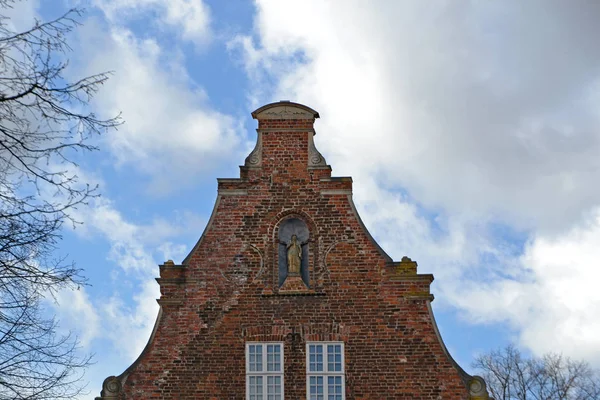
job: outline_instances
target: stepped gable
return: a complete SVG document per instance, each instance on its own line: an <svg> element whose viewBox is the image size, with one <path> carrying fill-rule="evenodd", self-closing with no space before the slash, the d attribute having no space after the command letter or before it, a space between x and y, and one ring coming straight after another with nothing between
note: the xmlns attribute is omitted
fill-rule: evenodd
<svg viewBox="0 0 600 400"><path fill-rule="evenodd" d="M348 177L331 177L331 168L314 144L314 123L319 114L308 106L284 101L263 106L251 114L258 122L256 146L240 168L240 178L218 180L218 192L213 212L202 236L181 264L168 261L159 266L160 309L156 323L147 345L137 360L123 374L105 379L100 399L250 399L248 391L257 390L247 374L247 343L280 343L282 354L281 390L285 399L305 399L312 388L307 381L307 342L343 344L342 373L343 399L414 399L484 400L489 398L482 378L469 376L450 356L439 334L430 305L432 274L417 274L417 263L406 257L394 262L373 239L359 217L352 199L352 179Z"/></svg>

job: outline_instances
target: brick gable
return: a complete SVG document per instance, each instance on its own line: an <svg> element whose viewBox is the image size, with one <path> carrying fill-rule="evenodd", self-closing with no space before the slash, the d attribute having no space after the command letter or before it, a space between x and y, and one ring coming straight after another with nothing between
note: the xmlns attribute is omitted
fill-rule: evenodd
<svg viewBox="0 0 600 400"><path fill-rule="evenodd" d="M319 114L304 105L281 101L261 107L252 114L258 121L258 144L242 166L239 179L219 179L217 200L212 215L202 236L191 252L180 265L168 262L160 266L160 312L150 341L137 361L120 376L106 378L101 399L245 399L245 342L283 342L285 399L306 399L306 341L339 341L345 344L345 383L347 399L488 399L482 378L468 376L450 357L439 335L430 306L433 297L429 290L433 275L417 273L417 264L408 258L396 263L377 245L362 223L352 203L352 178L331 178L331 169L313 144L314 122ZM282 263L283 230L306 229L309 237L302 245L302 272L300 276L287 276L281 285Z"/></svg>

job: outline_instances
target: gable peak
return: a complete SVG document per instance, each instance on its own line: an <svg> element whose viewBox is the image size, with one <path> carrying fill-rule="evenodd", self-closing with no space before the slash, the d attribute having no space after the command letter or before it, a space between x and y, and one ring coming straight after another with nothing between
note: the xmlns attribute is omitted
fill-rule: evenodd
<svg viewBox="0 0 600 400"><path fill-rule="evenodd" d="M289 101L285 100L272 103L263 106L251 113L252 117L257 120L274 119L311 119L313 120L320 117L318 112L307 106Z"/></svg>

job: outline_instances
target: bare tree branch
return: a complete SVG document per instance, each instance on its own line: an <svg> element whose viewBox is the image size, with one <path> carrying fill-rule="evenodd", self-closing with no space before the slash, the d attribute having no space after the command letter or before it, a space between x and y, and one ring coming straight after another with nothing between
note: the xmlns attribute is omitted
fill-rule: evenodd
<svg viewBox="0 0 600 400"><path fill-rule="evenodd" d="M80 377L90 361L89 356L79 357L77 337L57 334L57 322L42 311L41 301L61 290L77 288L85 283L80 270L63 258L53 259L64 222L77 224L71 213L98 195L97 188L79 180L75 158L79 153L96 150L89 139L119 126L120 116L105 119L99 118L90 110L89 102L111 73L102 73L71 81L64 75L67 67L68 35L77 27L82 10L70 9L58 17L47 21L34 20L29 29L14 31L8 17L0 14L0 399L60 399L73 398L81 394ZM14 4L14 0L0 0L0 10L6 10Z"/></svg>
<svg viewBox="0 0 600 400"><path fill-rule="evenodd" d="M496 400L600 400L600 372L594 370L584 361L576 361L558 354L547 354L539 358L524 359L516 347L510 345L503 349L494 351L477 357L473 365L487 382L490 391Z"/></svg>

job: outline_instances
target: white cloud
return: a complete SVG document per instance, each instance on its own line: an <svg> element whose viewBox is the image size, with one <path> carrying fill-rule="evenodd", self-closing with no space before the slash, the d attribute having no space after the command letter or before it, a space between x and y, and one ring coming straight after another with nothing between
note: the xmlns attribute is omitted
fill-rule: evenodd
<svg viewBox="0 0 600 400"><path fill-rule="evenodd" d="M210 40L210 12L202 1L177 0L171 1L146 0L118 1L95 2L105 13L107 20L87 19L72 42L75 48L68 77L80 77L110 70L115 73L93 100L93 105L100 115L109 116L122 112L126 124L102 137L102 149L111 152L105 163L113 162L121 169L132 168L150 177L156 191L163 192L193 181L197 183L200 174L219 165L223 152L238 152L241 141L238 136L240 123L212 107L206 93L188 76L182 52L176 46L163 48L159 38L164 32L140 38L124 26L128 22L154 13L163 17L156 20L159 28L175 29L181 38L203 45ZM104 197L90 199L90 205L73 210L72 217L84 223L74 231L82 237L109 243L110 249L107 259L115 265L105 273L116 277L114 293L103 293L90 297L91 290L62 291L57 294L55 310L61 322L60 330L74 330L79 336L85 352L98 350L97 362L102 363L108 359L122 363L125 357L131 362L138 356L148 339L158 311L159 286L154 279L158 272L157 264L169 258L179 262L190 248L180 242L182 237L191 233L199 235L207 220L190 212L170 211L168 218L148 218L148 222L134 221L119 210L116 201ZM103 189L118 190L118 182L111 177L104 182L97 169L92 173L87 164L81 167L50 164L49 168L67 169L81 177L80 182L103 183ZM38 1L15 2L15 21L21 24L32 21ZM122 291L122 286L131 285L132 291ZM98 375L98 384L107 375ZM53 194L42 192L49 199Z"/></svg>
<svg viewBox="0 0 600 400"><path fill-rule="evenodd" d="M76 211L75 218L83 223L76 231L79 235L86 236L101 235L111 246L108 259L113 262L126 273L132 272L144 275L148 272L155 273L157 262L162 262L167 259L182 260L186 254L187 247L182 244L172 243L173 239L192 232L199 232L205 223L205 219L190 212L174 212L170 222L163 218L156 218L147 224L138 224L128 221L115 207L114 203L106 197L94 199L89 206ZM156 260L153 255L159 251L164 259Z"/></svg>
<svg viewBox="0 0 600 400"><path fill-rule="evenodd" d="M600 140L597 101L590 97L590 85L599 78L600 52L590 39L600 33L592 15L598 15L597 7L567 7L558 2L539 4L442 3L432 7L429 3L382 1L376 3L352 2L307 2L257 1L257 43L253 48L245 37L237 40L250 50L248 66L259 76L261 67L266 67L266 73L277 78L274 98L294 99L314 106L324 118L317 125L321 145L335 166L355 173L362 168L385 174L388 184L402 185L427 206L440 206L455 212L467 208L500 216L524 228L539 227L559 229L600 202L600 190L587 182L600 179ZM277 68L275 61L287 60Z"/></svg>
<svg viewBox="0 0 600 400"><path fill-rule="evenodd" d="M96 364L89 368L88 377L91 381L91 394L99 394L102 381L108 376L119 373L133 362L140 354L150 337L159 309L156 299L160 298L160 288L154 278L158 275L157 265L167 259L182 260L189 248L180 242L182 236L199 232L206 223L205 219L189 212L171 212L171 220L156 217L146 224L133 221L118 210L115 203L106 197L92 199L89 206L76 209L73 216L83 224L74 231L82 238L96 242L108 242L110 246L107 258L114 268L106 268L106 274L113 276L112 293L109 284L107 292L97 293L91 298L85 287L74 291L65 290L58 293L54 308L61 323L60 329L76 332L84 348L82 352L94 352Z"/></svg>
<svg viewBox="0 0 600 400"><path fill-rule="evenodd" d="M468 282L448 293L453 296L453 301L469 313L472 319L484 322L495 322L506 320L519 329L521 343L537 353L562 351L577 358L589 360L600 365L600 324L597 313L600 308L600 294L596 288L597 282L600 278L600 271L597 267L600 256L600 208L593 213L588 225L575 227L559 235L553 236L539 235L531 240L519 262L526 275L522 280L498 279L491 282Z"/></svg>
<svg viewBox="0 0 600 400"><path fill-rule="evenodd" d="M88 18L79 30L69 76L86 76L103 71L115 72L94 98L92 105L99 115L106 117L122 113L125 124L101 138L102 151L108 151L110 156L103 163L114 163L117 170L131 169L152 179L152 191L163 194L185 184L197 183L202 173L219 166L222 152L239 152L238 121L212 108L206 93L187 74L185 57L177 46L162 47L166 32L154 32L141 38L125 26L140 16L158 13L163 17L159 23L176 28L183 38L202 45L210 38L209 11L202 2L185 0L169 2L141 1L108 1L95 3L104 11L107 20ZM92 341L103 348L98 353L97 362L131 363L141 352L148 339L158 312L159 287L154 279L158 272L157 264L169 259L181 261L189 248L179 241L188 234L201 232L206 219L187 211L171 211L168 217L148 217L141 222L120 211L118 201L105 197L91 199L89 206L73 210L73 218L84 223L74 231L80 238L109 243L110 249L106 259L114 266L107 271L116 289L89 299L86 295L62 300L57 312L69 321L69 327L79 332L86 344ZM109 190L118 191L119 182L110 177L103 184L103 195ZM100 177L88 173L84 164L77 172L86 181L99 181ZM95 371L95 379L103 379L104 369ZM71 307L71 300L78 306Z"/></svg>
<svg viewBox="0 0 600 400"><path fill-rule="evenodd" d="M68 323L67 327L80 333L83 344L87 344L93 339L108 339L112 344L111 350L105 350L102 355L103 359L116 352L131 362L139 355L148 339L158 312L158 306L155 300L160 298L159 286L154 279L158 273L157 265L168 259L179 261L183 259L189 249L186 245L177 242L182 236L199 232L206 223L205 219L189 212L173 212L171 222L159 217L146 224L133 222L116 209L114 202L105 197L93 199L88 206L74 211L74 218L84 223L75 230L80 237L96 241L101 240L108 242L111 248L106 258L115 266L112 270L113 278L118 278L119 285L131 286L131 290L123 291L117 288L113 294L98 295L91 300L83 289L79 291L64 291L59 294L57 312ZM98 322L102 320L102 330ZM111 327L106 329L106 323Z"/></svg>
<svg viewBox="0 0 600 400"><path fill-rule="evenodd" d="M184 61L176 49L167 51L152 39L139 39L129 30L117 28L102 26L90 19L83 28L81 34L81 48L77 50L80 67L79 75L88 75L102 71L115 71L111 77L94 99L93 104L107 116L114 116L121 112L125 122L118 130L110 132L103 136L103 148L108 148L116 160L117 167L134 168L152 178L154 193L165 193L179 186L196 182L199 175L220 165L223 152L239 153L241 141L239 137L240 124L231 117L212 109L206 94L187 76Z"/></svg>
<svg viewBox="0 0 600 400"><path fill-rule="evenodd" d="M156 299L160 298L160 293L158 285L154 279L145 279L136 287L132 305L126 304L120 296L114 296L101 306L104 321L110 321L110 329L106 330L106 334L112 342L116 350L125 355L126 359L132 362L138 357L149 339L151 331L157 317L159 308Z"/></svg>
<svg viewBox="0 0 600 400"><path fill-rule="evenodd" d="M31 1L8 2L7 6L1 8L3 17L8 18L2 23L11 29L20 32L30 29L34 24L34 19L38 17L37 10L39 6L39 0L29 0Z"/></svg>
<svg viewBox="0 0 600 400"><path fill-rule="evenodd" d="M66 289L56 293L53 305L60 324L60 329L72 331L76 333L80 343L88 352L91 341L101 335L100 317L90 298L84 287L81 287L75 290Z"/></svg>
<svg viewBox="0 0 600 400"><path fill-rule="evenodd" d="M600 50L592 39L600 35L599 5L581 2L576 7L562 2L442 3L385 1L372 2L350 1L339 2L258 0L254 36L235 38L229 45L244 54L245 66L255 85L251 98L254 106L271 100L288 99L306 104L321 112L316 141L337 175L353 175L356 199L364 219L395 257L406 254L418 260L421 272L435 272L439 297L465 310L474 322L509 321L518 332L522 343L537 352L559 350L600 363L600 327L591 311L598 308L598 297L589 294L587 309L583 295L593 291L598 226L596 210L600 202L600 163L600 123L599 114ZM520 244L527 233L529 237L524 254Z"/></svg>
<svg viewBox="0 0 600 400"><path fill-rule="evenodd" d="M183 39L190 40L203 45L211 38L210 21L210 11L207 5L201 0L97 0L93 3L104 12L107 18L114 23L121 24L130 20L146 17L146 24L150 21L167 26L180 32Z"/></svg>

